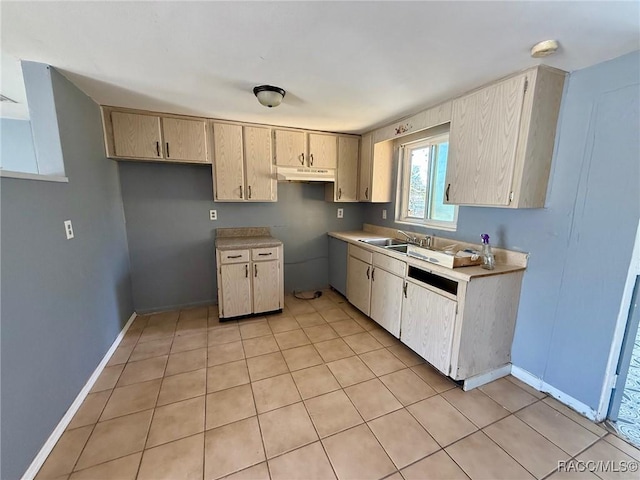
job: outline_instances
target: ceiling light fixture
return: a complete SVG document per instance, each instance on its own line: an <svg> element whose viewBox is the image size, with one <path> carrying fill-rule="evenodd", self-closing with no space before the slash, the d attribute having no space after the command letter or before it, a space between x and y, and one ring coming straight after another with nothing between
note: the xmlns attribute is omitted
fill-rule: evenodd
<svg viewBox="0 0 640 480"><path fill-rule="evenodd" d="M539 58L548 56L554 54L558 50L559 46L557 40L546 40L538 43L533 46L530 53L533 58Z"/></svg>
<svg viewBox="0 0 640 480"><path fill-rule="evenodd" d="M262 85L254 87L253 92L259 101L262 105L270 108L278 106L282 101L286 93L285 90L279 87L268 85Z"/></svg>

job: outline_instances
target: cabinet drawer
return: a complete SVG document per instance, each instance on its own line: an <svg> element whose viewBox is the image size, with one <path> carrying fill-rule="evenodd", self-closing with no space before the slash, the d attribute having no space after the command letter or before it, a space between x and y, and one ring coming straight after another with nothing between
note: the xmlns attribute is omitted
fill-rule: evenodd
<svg viewBox="0 0 640 480"><path fill-rule="evenodd" d="M249 250L225 250L220 252L220 256L221 264L244 263L249 262Z"/></svg>
<svg viewBox="0 0 640 480"><path fill-rule="evenodd" d="M278 253L279 247L270 247L268 248L260 248L252 249L252 259L253 261L278 259Z"/></svg>
<svg viewBox="0 0 640 480"><path fill-rule="evenodd" d="M362 248L349 244L349 255L359 259L366 263L372 264L372 253Z"/></svg>
<svg viewBox="0 0 640 480"><path fill-rule="evenodd" d="M405 262L393 258L376 252L377 253L373 253L373 265L388 271L398 276L403 277L405 276L406 264Z"/></svg>

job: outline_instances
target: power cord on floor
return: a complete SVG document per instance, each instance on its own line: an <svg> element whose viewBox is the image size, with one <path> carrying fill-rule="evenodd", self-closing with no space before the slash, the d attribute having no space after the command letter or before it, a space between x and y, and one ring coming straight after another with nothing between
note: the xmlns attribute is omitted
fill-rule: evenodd
<svg viewBox="0 0 640 480"><path fill-rule="evenodd" d="M301 295L301 293L296 293L295 289L293 292L293 296L298 299L307 300L312 300L318 298L322 296L322 291L316 291L313 293L313 297L306 297Z"/></svg>

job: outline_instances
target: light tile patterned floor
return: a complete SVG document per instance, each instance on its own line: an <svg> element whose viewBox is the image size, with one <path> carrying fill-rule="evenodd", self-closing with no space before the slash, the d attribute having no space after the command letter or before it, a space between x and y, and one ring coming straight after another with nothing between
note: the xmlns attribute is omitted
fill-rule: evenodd
<svg viewBox="0 0 640 480"><path fill-rule="evenodd" d="M569 409L509 376L470 392L464 392L333 292L327 290L320 300L306 301L287 296L284 314L220 324L215 307L190 309L138 317L39 473L37 479L220 479L422 479L435 478L508 479L597 477L556 472L559 460L591 460L640 461L640 452ZM601 478L637 478L637 474L623 474Z"/></svg>
<svg viewBox="0 0 640 480"><path fill-rule="evenodd" d="M618 419L614 426L626 439L637 446L640 446L640 329L638 329L633 350L627 378L625 384L622 401L620 407Z"/></svg>

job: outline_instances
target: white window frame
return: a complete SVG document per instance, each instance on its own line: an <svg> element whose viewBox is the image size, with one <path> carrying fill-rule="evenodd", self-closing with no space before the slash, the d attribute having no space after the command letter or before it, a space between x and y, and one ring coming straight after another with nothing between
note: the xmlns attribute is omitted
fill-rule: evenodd
<svg viewBox="0 0 640 480"><path fill-rule="evenodd" d="M423 220L408 216L409 178L410 180L410 156L408 152L417 147L422 147L437 144L449 139L449 132L426 137L410 142L401 145L398 165L396 205L395 219L396 223L411 225L449 231L457 231L458 209L460 208L456 205L454 209L454 219L450 222L441 221L427 218ZM429 169L429 174L428 197L430 194L431 184L433 176L432 172L433 164L430 158ZM429 206L427 203L425 211L429 212Z"/></svg>

